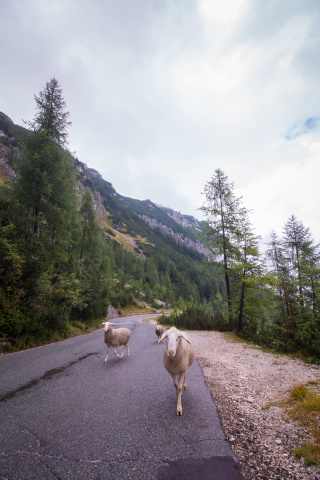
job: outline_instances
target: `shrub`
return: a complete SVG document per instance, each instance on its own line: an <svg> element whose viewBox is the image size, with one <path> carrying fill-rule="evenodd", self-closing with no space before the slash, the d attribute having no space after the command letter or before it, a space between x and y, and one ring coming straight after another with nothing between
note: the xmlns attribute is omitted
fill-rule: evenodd
<svg viewBox="0 0 320 480"><path fill-rule="evenodd" d="M206 311L203 307L188 307L185 312L180 313L174 312L168 317L164 315L158 319L159 323L168 324L171 326L174 326L178 328L184 328L190 330L210 330L227 331L230 329L227 322L224 318L220 310L219 310L214 313L210 313Z"/></svg>

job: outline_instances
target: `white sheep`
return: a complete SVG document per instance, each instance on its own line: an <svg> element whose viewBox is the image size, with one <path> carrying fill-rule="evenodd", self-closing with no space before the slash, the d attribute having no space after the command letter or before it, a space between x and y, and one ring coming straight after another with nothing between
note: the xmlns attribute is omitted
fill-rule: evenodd
<svg viewBox="0 0 320 480"><path fill-rule="evenodd" d="M187 388L186 377L188 368L192 365L195 357L195 353L194 348L187 334L178 330L177 328L172 327L164 333L160 340L161 341L165 338L167 338L166 346L164 350L163 361L165 367L170 375L172 376L177 395L177 415L182 415L182 406L181 402L182 390Z"/></svg>
<svg viewBox="0 0 320 480"><path fill-rule="evenodd" d="M101 324L105 326L104 331L104 341L107 346L107 353L106 357L104 361L106 363L108 359L109 348L114 346L114 353L120 360L123 356L125 349L127 349L127 354L129 357L130 352L128 344L131 334L130 330L127 328L120 328L115 330L112 328L116 324L109 322L104 322ZM121 355L117 354L117 348L122 345L124 345L123 351Z"/></svg>
<svg viewBox="0 0 320 480"><path fill-rule="evenodd" d="M164 330L162 326L161 325L157 325L155 328L155 332L158 338L158 344L160 343L161 337L163 333Z"/></svg>

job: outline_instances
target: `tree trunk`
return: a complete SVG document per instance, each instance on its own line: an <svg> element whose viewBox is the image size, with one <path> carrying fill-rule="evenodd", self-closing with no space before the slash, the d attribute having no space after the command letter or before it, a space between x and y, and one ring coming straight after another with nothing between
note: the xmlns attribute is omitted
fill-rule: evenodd
<svg viewBox="0 0 320 480"><path fill-rule="evenodd" d="M240 306L238 320L236 332L238 333L242 332L243 322L243 315L244 299L245 287L245 283L246 282L242 281L241 294L240 302ZM244 274L245 276L245 271Z"/></svg>

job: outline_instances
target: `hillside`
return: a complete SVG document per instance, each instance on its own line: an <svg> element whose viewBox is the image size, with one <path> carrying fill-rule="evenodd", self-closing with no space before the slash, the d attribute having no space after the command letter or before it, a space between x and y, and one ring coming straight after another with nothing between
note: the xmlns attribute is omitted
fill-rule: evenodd
<svg viewBox="0 0 320 480"><path fill-rule="evenodd" d="M142 201L129 198L118 194L110 182L102 178L101 174L75 158L75 167L79 172L79 180L84 187L90 187L94 194L96 211L102 224L107 223L105 230L107 235L112 236L121 234L121 236L125 235L127 239L124 243L130 250L130 244L137 244L136 248L142 252L145 243L140 237L145 237L149 243L163 244L165 235L173 238L177 245L177 250L186 252L188 248L208 257L209 252L203 245L198 238L201 233L203 223L192 217L154 203L150 200ZM3 183L7 177L9 178L15 176L15 167L18 160L22 137L29 133L26 129L13 123L4 113L0 112L0 177Z"/></svg>
<svg viewBox="0 0 320 480"><path fill-rule="evenodd" d="M110 305L120 310L130 304L145 301L154 306L165 305L179 309L194 305L213 305L217 294L224 295L223 280L217 273L220 267L211 260L209 252L201 242L201 235L204 224L193 217L156 204L149 200L142 201L120 195L109 181L102 178L101 174L59 146L47 145L48 153L32 153L35 146L41 149L46 140L15 124L4 113L0 113L0 192L2 196L1 213L3 248L6 254L2 269L8 271L8 260L12 271L18 278L12 276L1 286L5 302L15 313L6 313L10 318L4 320L2 335L11 337L24 330L15 319L17 304L9 292L17 290L18 317L25 308L30 312L35 308L32 321L38 317L36 330L43 328L43 323L66 328L68 321L84 321L106 315L106 309ZM46 311L48 305L54 310L56 301L61 312L61 321L57 321L54 314ZM22 187L19 186L21 167L26 169ZM34 206L36 201L41 207L41 221ZM70 178L67 186L61 168ZM50 317L46 323L43 319L44 313ZM32 308L27 307L26 297L32 304ZM94 217L90 209L90 201L95 212ZM36 268L31 264L35 261L40 263ZM73 191L67 192L74 182ZM95 225L99 226L99 239ZM36 256L29 248L38 251ZM40 188L43 193L39 196L37 192ZM40 290L35 294L34 285ZM60 241L56 240L59 231Z"/></svg>

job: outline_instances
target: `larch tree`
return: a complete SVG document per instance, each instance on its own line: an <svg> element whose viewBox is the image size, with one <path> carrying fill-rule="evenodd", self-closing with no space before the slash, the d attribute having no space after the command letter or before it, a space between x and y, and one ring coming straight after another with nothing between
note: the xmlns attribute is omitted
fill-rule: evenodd
<svg viewBox="0 0 320 480"><path fill-rule="evenodd" d="M245 213L245 210L241 202L241 198L237 198L234 193L234 184L229 182L228 178L221 169L216 169L212 178L206 185L204 192L206 199L205 203L201 208L207 218L206 227L204 232L207 246L211 249L212 253L217 256L222 258L228 307L228 314L229 326L233 325L233 305L231 291L230 268L232 262L239 256L238 240L241 227L241 221Z"/></svg>
<svg viewBox="0 0 320 480"><path fill-rule="evenodd" d="M61 87L56 79L52 78L35 98L37 112L33 120L25 123L32 129L32 133L26 136L23 154L19 167L19 177L16 187L16 191L25 216L24 223L27 229L31 226L33 233L46 245L46 249L52 248L58 255L59 247L62 258L68 250L71 239L72 224L75 220L77 204L74 160L68 151L64 150L63 146L67 143L67 128L72 123L68 121L69 113L66 109L66 103L63 97Z"/></svg>
<svg viewBox="0 0 320 480"><path fill-rule="evenodd" d="M302 270L302 257L310 250L312 243L311 233L308 228L305 228L301 222L293 215L288 220L284 227L283 247L285 252L288 263L294 275L294 279L296 283L301 304L303 306L303 293Z"/></svg>
<svg viewBox="0 0 320 480"><path fill-rule="evenodd" d="M259 239L261 238L254 234L248 215L244 213L241 222L241 227L238 233L238 240L239 256L233 266L234 270L240 273L241 281L241 285L237 325L236 329L237 333L241 333L243 329L245 317L257 317L261 315L262 310L262 306L257 292L261 287L264 282L263 266L260 260L259 247Z"/></svg>
<svg viewBox="0 0 320 480"><path fill-rule="evenodd" d="M289 293L292 289L288 288L289 282L289 270L285 256L281 238L278 237L277 233L273 230L270 235L270 239L267 243L266 258L268 265L269 263L270 272L273 276L275 280L275 286L281 300L282 315L288 317L290 316L290 310Z"/></svg>
<svg viewBox="0 0 320 480"><path fill-rule="evenodd" d="M66 132L68 112L64 110L65 104L60 87L54 78L36 99L38 112L33 122L28 124L32 129L25 137L21 158L18 167L18 177L11 188L12 212L12 219L24 238L23 250L26 260L24 268L25 284L29 285L29 297L35 312L43 309L39 315L43 320L47 314L48 324L64 326L70 304L69 300L73 286L70 280L70 253L73 247L74 235L79 216L75 165L73 156L62 147L66 142ZM46 295L38 295L37 288L45 290ZM32 313L35 319L38 313ZM61 313L61 321L57 319ZM62 297L58 299L57 292ZM46 308L50 304L52 309ZM41 307L39 298L43 303ZM37 297L37 302L32 301Z"/></svg>
<svg viewBox="0 0 320 480"><path fill-rule="evenodd" d="M62 95L62 90L56 78L52 78L49 82L46 82L46 86L39 94L39 96L34 95L37 107L37 113L32 121L25 122L33 131L42 131L50 138L63 147L67 144L67 128L72 124L69 120L70 113L66 109L66 103Z"/></svg>

